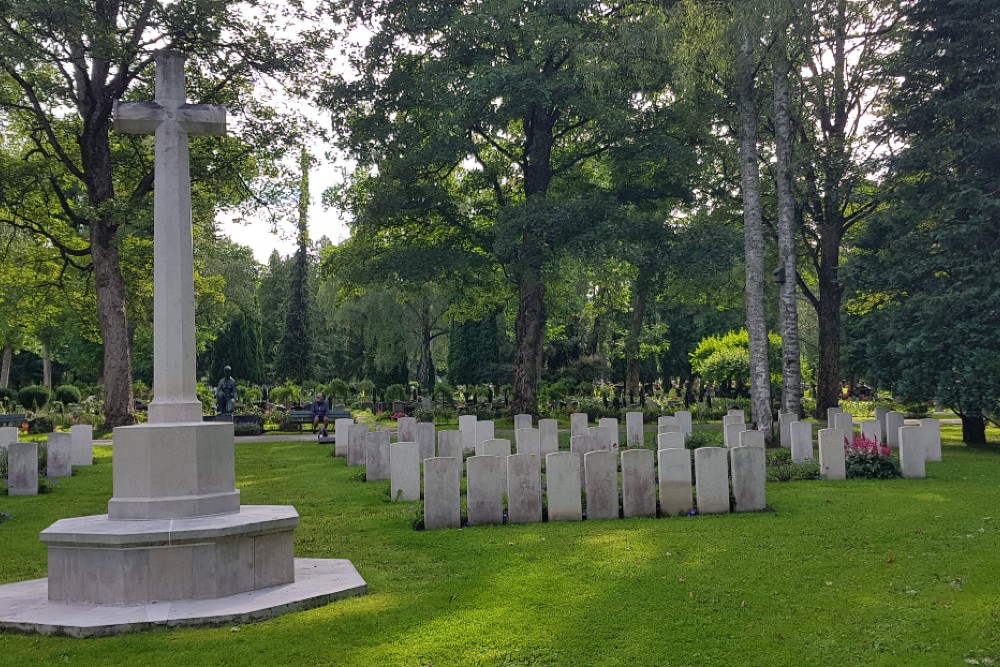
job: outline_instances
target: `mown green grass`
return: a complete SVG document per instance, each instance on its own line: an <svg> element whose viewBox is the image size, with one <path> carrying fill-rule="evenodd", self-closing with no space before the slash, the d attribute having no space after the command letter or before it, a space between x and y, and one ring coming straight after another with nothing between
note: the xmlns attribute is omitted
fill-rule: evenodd
<svg viewBox="0 0 1000 667"><path fill-rule="evenodd" d="M302 557L350 558L369 584L369 595L247 626L166 631L87 640L0 635L1 665L295 665L959 665L1000 659L1000 449L971 449L954 441L957 428L946 427L945 463L929 464L927 480L800 482L768 485L768 501L774 511L761 514L472 528L455 531L413 532L409 527L410 504L388 503L385 483L365 484L322 446L310 443L237 444L237 476L245 504L295 504L301 517L295 552ZM14 516L0 525L0 583L45 576L45 555L37 533L59 517L102 513L111 491L110 451L98 449L97 464L64 481L54 493L33 498L0 498L0 510Z"/></svg>

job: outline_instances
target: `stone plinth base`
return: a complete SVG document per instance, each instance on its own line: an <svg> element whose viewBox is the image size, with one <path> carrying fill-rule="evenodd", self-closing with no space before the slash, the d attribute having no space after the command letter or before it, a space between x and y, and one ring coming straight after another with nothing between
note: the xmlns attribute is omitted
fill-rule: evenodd
<svg viewBox="0 0 1000 667"><path fill-rule="evenodd" d="M244 506L236 513L206 517L136 521L109 520L108 515L92 516L60 520L39 534L48 551L48 598L53 601L100 604L143 604L163 601L217 598L294 582L293 538L299 515L292 506Z"/></svg>
<svg viewBox="0 0 1000 667"><path fill-rule="evenodd" d="M368 586L348 560L294 559L295 582L215 599L163 602L135 605L100 605L49 601L46 596L47 579L39 579L0 586L0 630L45 635L63 635L77 637L103 636L161 628L240 624L263 620L280 614L318 607L341 598L365 593Z"/></svg>
<svg viewBox="0 0 1000 667"><path fill-rule="evenodd" d="M114 519L157 519L203 516L236 512L240 509L239 491L235 489L233 424L192 422L171 424L145 424L114 429L113 497L108 504L109 518Z"/></svg>

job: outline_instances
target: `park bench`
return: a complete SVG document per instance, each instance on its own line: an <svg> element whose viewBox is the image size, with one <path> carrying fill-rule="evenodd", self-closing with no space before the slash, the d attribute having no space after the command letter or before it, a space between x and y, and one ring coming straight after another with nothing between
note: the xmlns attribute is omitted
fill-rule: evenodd
<svg viewBox="0 0 1000 667"><path fill-rule="evenodd" d="M288 414L283 417L282 422L285 424L295 424L300 431L303 424L312 425L313 417L311 409L297 410L293 409ZM331 423L338 418L351 418L350 412L342 406L331 407L327 414L328 419Z"/></svg>
<svg viewBox="0 0 1000 667"><path fill-rule="evenodd" d="M22 413L23 414L0 414L0 427L20 427L25 420L26 415Z"/></svg>

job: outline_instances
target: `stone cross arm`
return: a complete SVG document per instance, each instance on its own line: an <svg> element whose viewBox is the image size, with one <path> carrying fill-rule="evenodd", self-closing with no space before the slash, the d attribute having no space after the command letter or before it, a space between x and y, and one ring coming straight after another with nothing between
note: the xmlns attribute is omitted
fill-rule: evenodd
<svg viewBox="0 0 1000 667"><path fill-rule="evenodd" d="M174 120L188 135L203 135L222 136L226 134L226 112L224 107L219 105L209 105L181 104L164 106L157 102L129 102L116 104L114 109L115 129L119 133L138 134L154 134L163 121Z"/></svg>

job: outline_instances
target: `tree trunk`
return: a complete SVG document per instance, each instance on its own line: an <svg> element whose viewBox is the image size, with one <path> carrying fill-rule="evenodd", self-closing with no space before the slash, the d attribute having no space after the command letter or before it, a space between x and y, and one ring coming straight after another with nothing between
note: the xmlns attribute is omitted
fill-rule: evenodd
<svg viewBox="0 0 1000 667"><path fill-rule="evenodd" d="M428 327L423 328L421 335L421 346L420 357L417 369L417 377L418 385L428 392L428 395L433 395L435 372L433 365L432 354L432 345L433 337L428 325Z"/></svg>
<svg viewBox="0 0 1000 667"><path fill-rule="evenodd" d="M515 350L513 370L513 387L512 409L515 415L519 413L537 415L537 381L540 370L544 333L545 319L544 300L545 286L538 278L523 277L518 280L518 309L515 321Z"/></svg>
<svg viewBox="0 0 1000 667"><path fill-rule="evenodd" d="M986 444L986 438L985 421L982 416L961 415L962 429L962 438L964 443L968 445L977 445Z"/></svg>
<svg viewBox="0 0 1000 667"><path fill-rule="evenodd" d="M768 441L772 440L773 420L771 404L767 333L764 309L764 244L757 144L757 125L760 112L755 98L754 81L753 47L749 33L745 29L740 40L736 64L739 148L744 214L745 267L745 295L746 319L749 341L750 390L752 428L763 431Z"/></svg>
<svg viewBox="0 0 1000 667"><path fill-rule="evenodd" d="M0 388L8 388L9 384L9 378L12 361L12 347L9 343L4 345L2 355L2 362L0 362Z"/></svg>
<svg viewBox="0 0 1000 667"><path fill-rule="evenodd" d="M48 345L43 343L41 349L42 371L42 386L43 386L51 390L52 384L51 354Z"/></svg>
<svg viewBox="0 0 1000 667"><path fill-rule="evenodd" d="M639 391L641 383L640 372L640 360L639 356L641 335L647 288L645 280L640 276L636 282L636 289L628 336L625 343L626 370L626 391Z"/></svg>
<svg viewBox="0 0 1000 667"><path fill-rule="evenodd" d="M841 393L841 381L839 368L840 350L842 287L838 280L840 235L832 227L825 225L826 229L822 230L820 240L822 256L817 277L818 281L819 299L817 304L819 361L817 384L817 415L824 415L828 407L838 407Z"/></svg>
<svg viewBox="0 0 1000 667"><path fill-rule="evenodd" d="M114 232L107 225L94 222L91 227L91 249L97 306L97 316L103 344L103 372L105 423L106 428L132 424L134 420L131 372L130 342L126 317L124 284L121 274L117 243Z"/></svg>
<svg viewBox="0 0 1000 667"><path fill-rule="evenodd" d="M801 416L801 372L797 312L795 232L795 201L791 177L792 154L792 133L790 117L789 86L789 64L787 54L787 38L782 26L772 47L775 142L776 146L776 187L778 202L778 239L779 261L783 271L784 281L780 284L779 323L782 342L782 397L781 404L784 412Z"/></svg>

